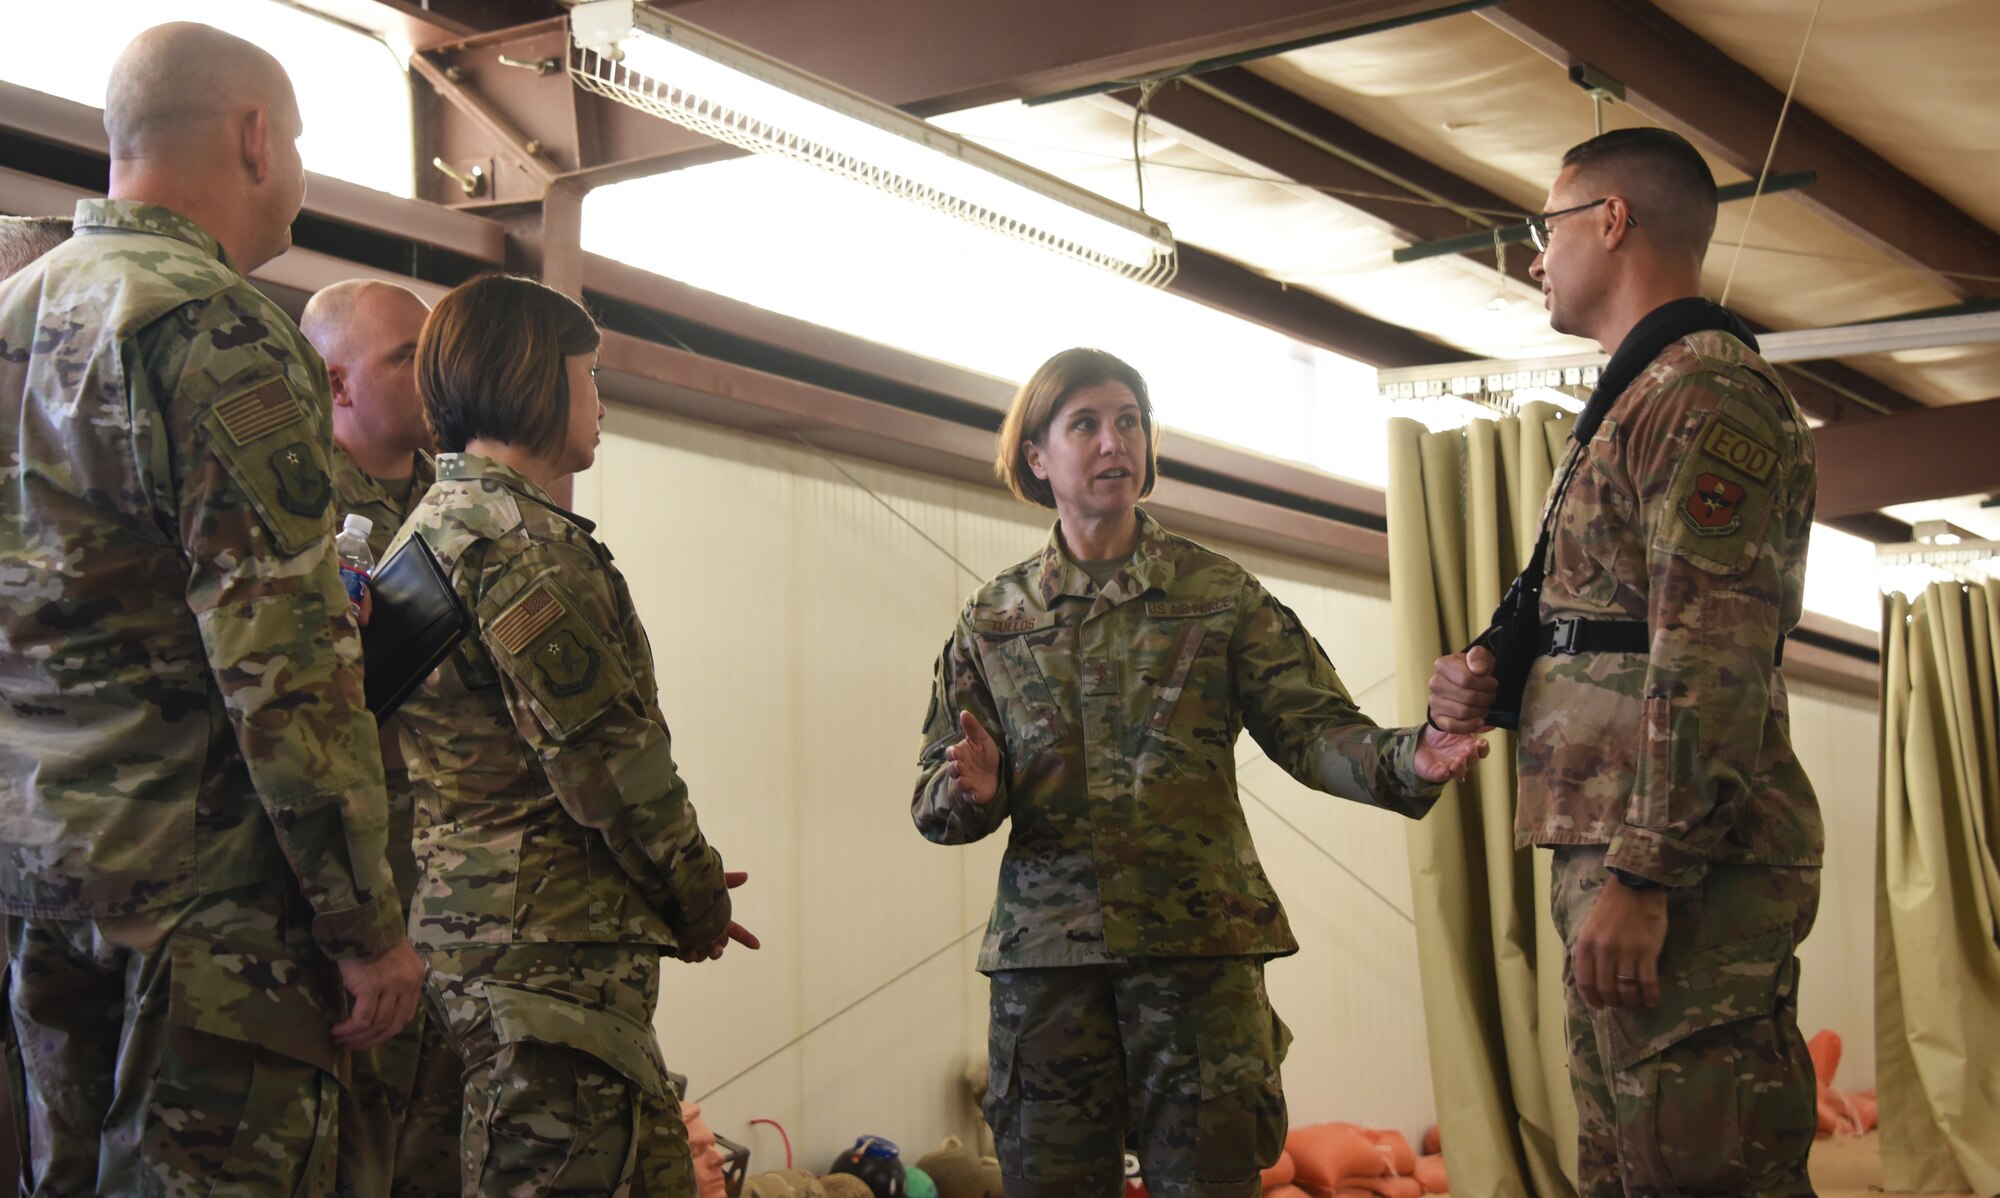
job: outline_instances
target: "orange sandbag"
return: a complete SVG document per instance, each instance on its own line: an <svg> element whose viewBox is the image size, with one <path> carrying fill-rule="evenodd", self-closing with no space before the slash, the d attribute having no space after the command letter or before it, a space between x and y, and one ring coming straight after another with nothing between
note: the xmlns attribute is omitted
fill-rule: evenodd
<svg viewBox="0 0 2000 1198"><path fill-rule="evenodd" d="M1877 1092L1873 1089L1854 1093L1849 1098L1860 1121L1860 1135L1873 1130L1878 1126L1878 1101Z"/></svg>
<svg viewBox="0 0 2000 1198"><path fill-rule="evenodd" d="M1354 1189L1381 1198L1422 1198L1424 1191L1421 1185L1414 1177L1397 1175L1349 1177L1341 1179L1340 1190Z"/></svg>
<svg viewBox="0 0 2000 1198"><path fill-rule="evenodd" d="M1449 1189L1443 1155L1433 1153L1417 1159L1413 1173L1426 1194L1445 1194Z"/></svg>
<svg viewBox="0 0 2000 1198"><path fill-rule="evenodd" d="M1422 1139L1422 1152L1426 1155L1441 1155L1441 1128L1434 1123L1424 1132Z"/></svg>
<svg viewBox="0 0 2000 1198"><path fill-rule="evenodd" d="M1832 1084L1842 1055L1842 1042L1840 1036L1830 1029L1823 1029L1811 1038L1807 1048L1815 1069L1817 1089L1823 1097Z"/></svg>
<svg viewBox="0 0 2000 1198"><path fill-rule="evenodd" d="M1384 1155L1360 1128L1344 1123L1321 1123L1292 1129L1284 1146L1296 1165L1294 1179L1297 1184L1314 1189L1332 1189L1343 1184L1348 1178L1381 1176L1391 1171Z"/></svg>
<svg viewBox="0 0 2000 1198"><path fill-rule="evenodd" d="M1262 1198L1313 1198L1309 1192L1295 1185L1288 1183L1265 1189Z"/></svg>
<svg viewBox="0 0 2000 1198"><path fill-rule="evenodd" d="M1292 1182L1296 1174L1296 1163L1288 1152L1282 1152L1277 1162L1271 1167L1261 1172L1261 1184L1267 1195L1275 1187L1282 1186Z"/></svg>
<svg viewBox="0 0 2000 1198"><path fill-rule="evenodd" d="M1416 1159L1416 1154L1402 1133L1390 1130L1359 1129L1383 1153L1389 1164L1392 1172L1401 1175L1408 1175L1413 1172Z"/></svg>

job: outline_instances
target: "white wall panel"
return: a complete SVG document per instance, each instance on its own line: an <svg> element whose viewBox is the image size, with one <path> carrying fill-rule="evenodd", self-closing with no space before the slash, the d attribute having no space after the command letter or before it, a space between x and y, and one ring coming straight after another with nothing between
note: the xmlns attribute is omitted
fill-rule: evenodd
<svg viewBox="0 0 2000 1198"><path fill-rule="evenodd" d="M982 580L1040 549L1048 519L993 490L842 458L830 460L805 446L614 407L596 468L578 481L577 502L618 556L652 639L675 748L710 838L752 881L738 895L738 915L767 945L694 968L668 962L659 1026L670 1067L686 1073L718 1132L751 1143L760 1169L783 1163L778 1137L748 1122L766 1116L786 1124L803 1167L820 1168L862 1132L887 1136L917 1155L952 1133L971 1140L978 1126L961 1079L967 1061L984 1055L987 987L973 966L994 887L1001 840L953 850L925 844L908 821L908 802L933 660L967 594ZM1285 1074L1296 1122L1344 1119L1420 1132L1433 1115L1401 817L1306 790L1243 740L1238 752L1250 828L1305 948L1269 969L1272 1000L1297 1037ZM1217 543L1260 576L1318 637L1365 711L1385 718L1395 707L1387 584L1323 565ZM1829 856L1827 911L1807 952L1806 1011L1848 1037L1844 1083L1873 1074L1865 1018L1872 858L1864 843ZM1830 693L1795 693L1795 724L1839 836L1873 835L1873 706ZM1856 903L1833 901L1840 885L1864 887Z"/></svg>

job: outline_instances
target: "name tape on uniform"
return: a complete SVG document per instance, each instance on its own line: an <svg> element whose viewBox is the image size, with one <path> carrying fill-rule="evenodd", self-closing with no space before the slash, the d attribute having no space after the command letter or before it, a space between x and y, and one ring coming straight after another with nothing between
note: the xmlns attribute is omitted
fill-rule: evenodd
<svg viewBox="0 0 2000 1198"><path fill-rule="evenodd" d="M566 610L564 606L546 586L538 583L497 618L492 627L493 635L509 653L519 654L544 631L562 617Z"/></svg>
<svg viewBox="0 0 2000 1198"><path fill-rule="evenodd" d="M1768 481L1775 467L1776 455L1775 451L1734 429L1719 418L1711 421L1699 447L1705 453L1760 482Z"/></svg>

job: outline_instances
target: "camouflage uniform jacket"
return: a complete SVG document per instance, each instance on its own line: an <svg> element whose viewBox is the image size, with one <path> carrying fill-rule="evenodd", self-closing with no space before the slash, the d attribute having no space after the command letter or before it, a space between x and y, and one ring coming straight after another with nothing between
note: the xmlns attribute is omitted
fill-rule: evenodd
<svg viewBox="0 0 2000 1198"><path fill-rule="evenodd" d="M314 937L331 956L376 953L401 938L401 911L384 862L385 808L375 726L363 705L358 640L331 548L330 412L323 366L292 322L226 263L215 239L167 209L121 201L84 201L76 211L77 237L0 286L0 509L0 847L0 909L57 918L103 918L293 874L315 913Z"/></svg>
<svg viewBox="0 0 2000 1198"><path fill-rule="evenodd" d="M1733 336L1706 330L1671 344L1615 401L1591 442L1568 450L1582 455L1551 539L1543 599L1544 622L1570 616L1647 622L1649 654L1599 653L1538 659L1528 681L1518 753L1517 845L1609 845L1607 864L1675 887L1699 881L1708 862L1808 866L1821 862L1823 830L1813 790L1790 744L1785 683L1773 660L1780 640L1799 620L1816 481L1811 432L1771 366Z"/></svg>
<svg viewBox="0 0 2000 1198"><path fill-rule="evenodd" d="M1234 744L1245 727L1273 761L1307 786L1420 818L1439 792L1414 772L1417 730L1381 730L1358 710L1312 635L1240 565L1160 527L1142 512L1141 543L1130 564L1100 590L1060 547L1059 526L1042 552L996 577L971 598L938 660L912 807L920 833L936 843L969 843L1012 821L995 904L979 959L980 970L1092 964L1138 957L1292 953L1298 945L1256 854L1237 792ZM958 712L969 709L994 737L1004 756L999 790L984 807L965 802L950 783L945 752L960 739Z"/></svg>
<svg viewBox="0 0 2000 1198"><path fill-rule="evenodd" d="M435 465L428 453L415 453L406 490L395 496L378 480L365 473L336 442L332 452L332 475L340 514L359 514L372 521L368 543L378 568L386 559L386 551L410 510L435 481ZM415 891L416 871L412 850L413 814L407 769L402 756L399 735L392 720L381 727L379 741L388 800L388 862L399 894L407 905Z"/></svg>
<svg viewBox="0 0 2000 1198"><path fill-rule="evenodd" d="M731 909L719 855L706 843L671 755L649 643L610 552L592 538L593 524L556 506L538 485L517 472L475 454L441 455L437 481L413 511L394 544L420 534L436 554L477 623L477 629L405 704L396 718L414 793L419 884L409 921L413 942L422 950L527 942L601 942L706 947L722 937Z"/></svg>

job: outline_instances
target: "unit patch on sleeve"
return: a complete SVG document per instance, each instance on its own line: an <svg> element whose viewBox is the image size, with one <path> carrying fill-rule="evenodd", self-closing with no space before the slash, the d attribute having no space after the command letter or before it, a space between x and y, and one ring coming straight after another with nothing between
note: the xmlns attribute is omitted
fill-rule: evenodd
<svg viewBox="0 0 2000 1198"><path fill-rule="evenodd" d="M315 518L325 513L332 494L331 481L308 445L302 441L292 443L271 453L268 462L277 485L276 500L285 510L302 517Z"/></svg>
<svg viewBox="0 0 2000 1198"><path fill-rule="evenodd" d="M1697 473L1693 489L1680 501L1680 516L1698 536L1725 536L1735 531L1741 524L1740 505L1746 494L1744 487L1712 473Z"/></svg>

